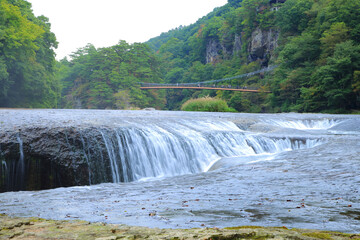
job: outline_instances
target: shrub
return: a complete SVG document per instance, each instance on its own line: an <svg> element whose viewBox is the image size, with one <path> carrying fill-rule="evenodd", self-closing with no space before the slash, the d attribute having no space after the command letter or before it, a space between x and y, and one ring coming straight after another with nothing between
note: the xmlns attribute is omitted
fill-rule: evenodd
<svg viewBox="0 0 360 240"><path fill-rule="evenodd" d="M208 97L202 97L204 98L192 99L191 99L187 101L181 106L181 110L186 111L195 111L216 112L236 112L233 108L229 108L225 100Z"/></svg>

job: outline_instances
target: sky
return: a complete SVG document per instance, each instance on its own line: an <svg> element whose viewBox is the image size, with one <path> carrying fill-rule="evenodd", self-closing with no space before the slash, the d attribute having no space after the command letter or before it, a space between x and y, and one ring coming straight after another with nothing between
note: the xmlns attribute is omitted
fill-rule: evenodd
<svg viewBox="0 0 360 240"><path fill-rule="evenodd" d="M27 0L31 3L35 16L43 15L49 18L51 25L51 31L55 33L59 45L56 51L58 61L66 56L90 43L94 45L98 48L116 45L120 40L124 40L129 43L140 42L144 42L150 39L181 25L186 26L193 23L210 12L216 7L224 6L228 0Z"/></svg>

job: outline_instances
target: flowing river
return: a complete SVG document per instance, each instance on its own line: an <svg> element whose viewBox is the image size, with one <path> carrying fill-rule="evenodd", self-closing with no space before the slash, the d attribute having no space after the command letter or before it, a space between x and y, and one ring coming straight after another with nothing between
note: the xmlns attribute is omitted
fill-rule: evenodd
<svg viewBox="0 0 360 240"><path fill-rule="evenodd" d="M12 216L71 220L76 219L121 224L166 228L223 227L247 225L274 226L285 226L289 228L306 228L360 233L360 116L313 114L267 114L209 113L152 111L70 110L21 110L1 109L0 114L0 185L3 191L0 195L0 212ZM31 184L46 190L18 191L28 189ZM54 189L44 189L51 187L47 180L52 181Z"/></svg>

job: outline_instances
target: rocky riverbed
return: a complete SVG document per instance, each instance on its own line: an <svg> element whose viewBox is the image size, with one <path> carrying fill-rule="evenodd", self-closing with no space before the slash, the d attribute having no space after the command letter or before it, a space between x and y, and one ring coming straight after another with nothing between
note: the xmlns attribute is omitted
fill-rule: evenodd
<svg viewBox="0 0 360 240"><path fill-rule="evenodd" d="M360 233L360 149L360 116L313 114L294 114L193 113L157 111L44 110L0 110L0 193L0 213L15 217L33 217L58 220L78 220L164 229L220 228L252 225L270 227L281 227L343 232L350 234Z"/></svg>
<svg viewBox="0 0 360 240"><path fill-rule="evenodd" d="M5 215L0 215L0 239L85 239L109 240L124 239L149 239L153 240L160 239L202 239L206 240L215 239L229 240L234 239L294 239L298 240L315 239L360 239L360 234L348 234L336 232L298 229L289 229L285 227L262 227L250 226L222 228L174 229L166 229L139 227L135 227L102 223L92 223L85 221L62 221L48 220L37 218L12 218Z"/></svg>

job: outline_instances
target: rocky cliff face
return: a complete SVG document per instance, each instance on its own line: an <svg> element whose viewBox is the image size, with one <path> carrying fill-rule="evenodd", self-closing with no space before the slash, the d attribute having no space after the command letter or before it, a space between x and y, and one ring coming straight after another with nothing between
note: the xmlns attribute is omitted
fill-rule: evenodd
<svg viewBox="0 0 360 240"><path fill-rule="evenodd" d="M263 66L267 66L270 59L273 51L278 45L279 32L276 30L271 29L267 30L263 30L259 28L258 28L252 33L248 49L248 61L251 62L258 60L260 60L261 61Z"/></svg>
<svg viewBox="0 0 360 240"><path fill-rule="evenodd" d="M221 58L221 49L223 48L219 41L212 39L207 43L206 50L206 63L214 63L218 62Z"/></svg>
<svg viewBox="0 0 360 240"><path fill-rule="evenodd" d="M263 30L260 28L256 28L252 33L250 39L243 39L241 35L236 34L233 39L231 44L229 45L214 39L209 40L206 49L206 63L216 63L222 59L228 59L238 52L242 50L243 44L244 42L248 42L247 52L248 58L248 62L253 62L259 60L263 66L267 66L273 52L276 48L278 46L279 32L278 30L271 29L267 30Z"/></svg>
<svg viewBox="0 0 360 240"><path fill-rule="evenodd" d="M221 40L210 39L207 44L206 49L206 63L215 63L222 59L229 59L236 54L241 51L244 46L247 46L247 56L248 62L260 61L263 66L268 66L268 63L272 56L273 51L277 48L278 44L279 34L279 30L270 28L265 30L257 27L252 33L250 38L246 39L239 32L234 35L230 36L223 35ZM283 3L287 0L270 0L269 3L272 11L277 11L280 6L275 4ZM261 9L258 11L262 11Z"/></svg>

